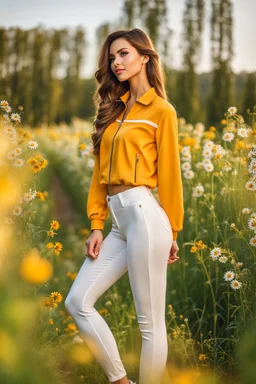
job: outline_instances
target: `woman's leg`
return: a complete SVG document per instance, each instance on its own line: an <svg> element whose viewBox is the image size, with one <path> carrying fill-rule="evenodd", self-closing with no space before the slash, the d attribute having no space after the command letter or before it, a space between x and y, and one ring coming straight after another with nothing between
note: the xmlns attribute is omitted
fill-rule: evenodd
<svg viewBox="0 0 256 384"><path fill-rule="evenodd" d="M166 286L167 280L167 263L172 243L172 231L165 212L160 206L153 196L149 195L145 200L140 200L137 204L132 207L133 217L127 235L127 254L128 272L136 310L139 325L142 337L142 346L140 362L139 384L160 384L163 376L167 361L168 349L167 335L165 319Z"/></svg>
<svg viewBox="0 0 256 384"><path fill-rule="evenodd" d="M81 335L84 339L97 360L104 370L110 382L115 382L126 376L126 372L120 357L115 339L109 327L103 318L94 307L94 305L98 298L120 278L127 270L127 264L126 255L127 243L122 237L118 229L113 222L112 230L109 234L103 241L100 248L98 258L94 259L87 257L78 274L65 301L65 306L74 319L80 331Z"/></svg>

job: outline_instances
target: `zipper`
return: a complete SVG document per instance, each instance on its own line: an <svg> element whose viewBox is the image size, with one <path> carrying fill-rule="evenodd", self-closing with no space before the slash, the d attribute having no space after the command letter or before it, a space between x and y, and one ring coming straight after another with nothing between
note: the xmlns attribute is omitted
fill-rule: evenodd
<svg viewBox="0 0 256 384"><path fill-rule="evenodd" d="M111 152L110 159L109 174L109 185L110 183L110 178L112 163L113 150L114 146L114 141L116 136L118 132L121 127L124 120L125 114L126 108L127 110L127 105L126 105L123 116L122 115L122 119L116 132L113 138Z"/></svg>
<svg viewBox="0 0 256 384"><path fill-rule="evenodd" d="M135 167L134 178L134 182L136 182L137 171L137 167L139 160L139 155L140 154L136 153Z"/></svg>

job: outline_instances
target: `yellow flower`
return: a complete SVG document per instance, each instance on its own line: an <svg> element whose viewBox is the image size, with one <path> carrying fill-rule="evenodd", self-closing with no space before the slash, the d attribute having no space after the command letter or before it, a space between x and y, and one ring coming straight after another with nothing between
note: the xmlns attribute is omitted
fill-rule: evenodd
<svg viewBox="0 0 256 384"><path fill-rule="evenodd" d="M55 233L53 230L49 230L51 231L47 231L47 236L50 237L54 237Z"/></svg>
<svg viewBox="0 0 256 384"><path fill-rule="evenodd" d="M221 125L222 123L223 125L227 123L226 119L222 119L221 121Z"/></svg>
<svg viewBox="0 0 256 384"><path fill-rule="evenodd" d="M206 246L203 242L202 240L198 240L200 241L196 242L196 245L198 249L202 249L206 248Z"/></svg>
<svg viewBox="0 0 256 384"><path fill-rule="evenodd" d="M50 318L48 322L50 325L54 324L54 321L51 319Z"/></svg>
<svg viewBox="0 0 256 384"><path fill-rule="evenodd" d="M46 244L46 249L50 249L53 248L53 244L54 243L50 242Z"/></svg>
<svg viewBox="0 0 256 384"><path fill-rule="evenodd" d="M39 251L35 247L22 259L20 266L20 272L23 279L28 282L38 284L46 282L51 278L53 273L53 269L52 265L49 261L45 259L40 257Z"/></svg>
<svg viewBox="0 0 256 384"><path fill-rule="evenodd" d="M98 311L99 313L99 314L103 315L107 315L108 314L108 310L106 309L102 309Z"/></svg>
<svg viewBox="0 0 256 384"><path fill-rule="evenodd" d="M200 354L199 357L199 361L205 361L206 359L206 355L204 354Z"/></svg>
<svg viewBox="0 0 256 384"><path fill-rule="evenodd" d="M65 327L65 331L68 332L73 332L77 331L77 328L75 324L74 323L70 323L70 325L69 323L66 329Z"/></svg>
<svg viewBox="0 0 256 384"><path fill-rule="evenodd" d="M55 254L58 255L59 255L59 254L61 251L63 247L63 245L59 242L55 242L54 246Z"/></svg>
<svg viewBox="0 0 256 384"><path fill-rule="evenodd" d="M210 126L209 129L212 133L213 132L216 130L215 126Z"/></svg>
<svg viewBox="0 0 256 384"><path fill-rule="evenodd" d="M209 139L210 140L214 140L216 136L215 132L211 131L205 131L203 134L205 138Z"/></svg>
<svg viewBox="0 0 256 384"><path fill-rule="evenodd" d="M37 173L41 171L42 167L37 163L33 165L32 169L33 173Z"/></svg>
<svg viewBox="0 0 256 384"><path fill-rule="evenodd" d="M76 280L75 279L77 275L77 273L75 273L67 272L66 275L68 277L72 280Z"/></svg>
<svg viewBox="0 0 256 384"><path fill-rule="evenodd" d="M57 292L52 292L50 296L53 300L55 302L60 303L63 299L63 297L61 293Z"/></svg>
<svg viewBox="0 0 256 384"><path fill-rule="evenodd" d="M81 145L80 143L79 149L81 150L85 150L86 148L86 144L82 143Z"/></svg>
<svg viewBox="0 0 256 384"><path fill-rule="evenodd" d="M36 198L40 199L41 201L45 201L45 198L44 193L43 193L39 191L37 191L36 196Z"/></svg>
<svg viewBox="0 0 256 384"><path fill-rule="evenodd" d="M55 302L53 301L55 300L49 299L51 300L47 299L44 303L44 307L45 306L49 308L55 308L59 305Z"/></svg>
<svg viewBox="0 0 256 384"><path fill-rule="evenodd" d="M197 247L196 246L192 246L190 250L191 253L195 253L197 251Z"/></svg>
<svg viewBox="0 0 256 384"><path fill-rule="evenodd" d="M197 143L195 138L187 137L188 138L184 138L183 143L185 146L195 146L196 144Z"/></svg>
<svg viewBox="0 0 256 384"><path fill-rule="evenodd" d="M244 141L240 140L238 141L237 141L235 146L235 150L240 150L245 149L245 145Z"/></svg>
<svg viewBox="0 0 256 384"><path fill-rule="evenodd" d="M183 319L184 316L182 314L178 317L181 319Z"/></svg>
<svg viewBox="0 0 256 384"><path fill-rule="evenodd" d="M58 221L57 220L53 220L51 224L51 228L55 230L58 230L60 227L60 225Z"/></svg>
<svg viewBox="0 0 256 384"><path fill-rule="evenodd" d="M30 157L27 161L27 163L33 165L37 163L37 161L34 157Z"/></svg>

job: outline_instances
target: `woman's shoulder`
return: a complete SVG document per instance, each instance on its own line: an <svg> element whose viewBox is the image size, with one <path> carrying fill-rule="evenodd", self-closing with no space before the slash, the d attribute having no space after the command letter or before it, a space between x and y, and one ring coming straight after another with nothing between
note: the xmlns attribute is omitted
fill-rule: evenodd
<svg viewBox="0 0 256 384"><path fill-rule="evenodd" d="M165 99L159 96L158 96L153 100L155 101L154 106L157 110L157 113L164 115L168 114L175 115L177 114L175 106L172 103Z"/></svg>

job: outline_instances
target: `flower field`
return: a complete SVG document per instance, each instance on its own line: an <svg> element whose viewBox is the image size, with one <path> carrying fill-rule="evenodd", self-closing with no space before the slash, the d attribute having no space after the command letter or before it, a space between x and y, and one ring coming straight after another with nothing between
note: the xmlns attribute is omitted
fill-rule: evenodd
<svg viewBox="0 0 256 384"><path fill-rule="evenodd" d="M0 382L11 384L70 384L107 384L107 378L81 337L75 323L64 307L65 298L85 258L85 242L90 233L86 209L86 201L94 163L90 138L92 125L75 117L70 125L29 127L22 124L22 106L15 114L6 99L0 103L0 165L1 169L0 190L1 203L0 238L1 251L0 262ZM166 303L166 319L169 347L168 364L163 384L212 384L229 383L254 384L256 380L255 364L256 360L256 307L255 302L256 280L256 109L250 111L251 125L246 124L236 108L231 106L217 126L206 127L203 123L191 124L179 117L179 137L185 213L184 228L178 235L179 261L168 266L168 281ZM121 356L130 378L136 381L138 375L141 339L127 273L97 301L96 308L109 324L117 342ZM105 236L112 227L109 216L104 231ZM62 189L55 189L53 181L56 177ZM73 218L73 226L68 222L67 215ZM64 200L65 194L70 200Z"/></svg>

